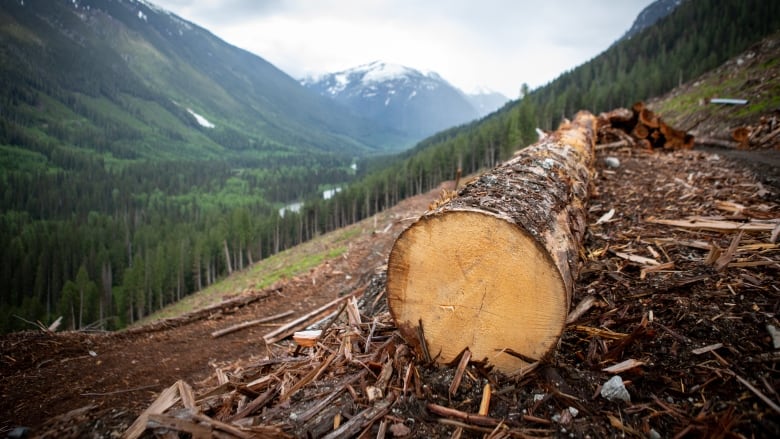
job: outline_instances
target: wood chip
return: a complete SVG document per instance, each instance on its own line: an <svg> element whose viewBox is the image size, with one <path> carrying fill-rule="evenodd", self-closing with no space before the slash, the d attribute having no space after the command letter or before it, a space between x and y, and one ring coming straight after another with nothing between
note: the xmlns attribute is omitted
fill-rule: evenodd
<svg viewBox="0 0 780 439"><path fill-rule="evenodd" d="M700 355L720 348L723 347L723 343L716 343L704 347L691 350L691 354L692 353L696 355Z"/></svg>
<svg viewBox="0 0 780 439"><path fill-rule="evenodd" d="M179 383L178 381L163 391L148 408L141 413L123 435L123 439L136 439L140 437L146 429L148 420L150 415L162 414L179 400Z"/></svg>
<svg viewBox="0 0 780 439"><path fill-rule="evenodd" d="M646 364L645 362L633 359L628 359L609 367L602 369L602 371L614 374L618 374L627 370L629 370Z"/></svg>
<svg viewBox="0 0 780 439"><path fill-rule="evenodd" d="M614 252L615 255L621 258L626 260L644 265L649 265L653 266L660 265L660 262L654 259L640 256L638 255L630 254L622 252Z"/></svg>
<svg viewBox="0 0 780 439"><path fill-rule="evenodd" d="M652 223L668 225L681 228L722 232L728 232L741 230L747 232L758 232L771 231L779 225L773 223L747 222L743 223L725 220L716 220L697 217L691 217L683 220L661 219L651 217L646 219L647 222Z"/></svg>

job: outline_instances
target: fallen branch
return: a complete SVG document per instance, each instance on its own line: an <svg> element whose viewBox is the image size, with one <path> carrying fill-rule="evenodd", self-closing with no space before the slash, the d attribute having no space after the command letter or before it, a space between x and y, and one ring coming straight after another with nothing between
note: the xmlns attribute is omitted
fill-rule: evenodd
<svg viewBox="0 0 780 439"><path fill-rule="evenodd" d="M286 317L294 313L291 309L287 311L271 316L253 320L240 323L221 330L218 330L211 333L212 338L215 338L253 326L275 320L281 318Z"/></svg>
<svg viewBox="0 0 780 439"><path fill-rule="evenodd" d="M390 393L385 399L379 402L374 406L366 409L353 417L347 422L324 437L324 439L333 439L345 437L350 437L371 424L388 413L395 400L395 393Z"/></svg>
<svg viewBox="0 0 780 439"><path fill-rule="evenodd" d="M652 217L646 219L647 222L651 223L668 225L681 228L722 232L738 231L753 232L757 232L772 231L776 224L772 223L742 222L723 220L715 220L697 217L692 217L682 220L661 219Z"/></svg>
<svg viewBox="0 0 780 439"><path fill-rule="evenodd" d="M429 411L435 414L446 417L459 419L468 423L482 426L493 427L500 425L504 421L487 416L465 412L433 403L429 403L425 405Z"/></svg>
<svg viewBox="0 0 780 439"><path fill-rule="evenodd" d="M735 378L763 401L778 414L780 414L780 406L769 398L762 392L746 380L737 374L732 372Z"/></svg>
<svg viewBox="0 0 780 439"><path fill-rule="evenodd" d="M346 300L354 295L348 295L334 300L294 320L271 332L265 335L263 338L266 344L271 344L283 339L291 335L295 332L308 326L318 320L324 312Z"/></svg>

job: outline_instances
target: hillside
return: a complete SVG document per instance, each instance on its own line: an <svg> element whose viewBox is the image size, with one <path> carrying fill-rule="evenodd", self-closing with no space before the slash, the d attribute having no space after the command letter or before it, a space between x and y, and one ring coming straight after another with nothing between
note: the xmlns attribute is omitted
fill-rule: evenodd
<svg viewBox="0 0 780 439"><path fill-rule="evenodd" d="M654 219L679 220L693 215L712 222L733 221L776 225L780 219L780 188L762 185L763 176L723 155L731 149L655 152L625 148L598 152L595 183L589 204L589 227L573 303L590 303L591 307L567 326L560 346L549 360L513 378L488 372L477 363L470 364L458 393L447 396L455 368L431 366L412 358L416 385L404 386L403 368L389 376L399 397L392 405L392 414L382 415L367 428L375 436L382 422L414 437L450 437L460 428L464 436L490 433L501 421L509 437L608 437L618 435L645 437L777 437L779 433L777 389L780 377L771 365L778 361L777 276L780 266L776 232L737 233L724 230L702 230L662 224ZM242 402L259 401L266 406L234 426L244 432L319 436L331 430L336 412L348 419L378 405L367 400L365 391L382 369L381 356L388 341L401 353L403 344L383 306L384 266L391 243L451 182L347 228L331 233L228 278L199 297L192 311L116 333L30 332L0 336L0 359L4 372L0 382L2 432L23 424L37 433L66 438L121 433L164 390L180 379L192 385L202 415L225 422ZM339 319L320 347L299 352L289 340L266 346L261 337L279 325L272 321L214 339L210 333L239 323L291 310L287 322L333 299L356 292L376 306L364 308L363 324L353 334L359 348L369 370L332 353L343 352L348 322ZM757 65L766 77L775 78L776 62L766 67L759 48L774 47L771 39L747 50L758 54L756 63L737 62L745 53L652 103L658 108L689 100L703 83L727 83L731 76L751 75ZM476 414L483 385L489 381L493 387L493 403L486 419L452 420L425 409L428 402ZM621 374L631 402L611 402L600 395L601 386L614 374L603 370L624 360L634 360ZM689 105L682 119L701 120L710 107ZM326 398L360 376L365 381L329 402ZM325 401L326 407L305 421L296 419L312 406ZM284 404L276 393L300 384L297 394ZM202 424L180 410L178 428ZM743 81L730 92L753 93L754 81ZM716 270L712 254L730 254ZM265 287L266 280L284 276L278 283ZM619 166L607 165L606 156L619 160ZM611 220L596 221L614 208ZM655 260L662 269L646 266L647 260ZM745 151L775 153L771 148Z"/></svg>
<svg viewBox="0 0 780 439"><path fill-rule="evenodd" d="M223 139L238 151L210 150L218 159L192 157L187 136L149 145L135 137L123 138L135 124L125 121L146 113L139 107L108 104L104 96L127 96L128 90L145 90L147 77L119 68L130 64L111 47L106 48L122 79L84 81L71 59L43 53L65 63L68 82L84 88L59 104L38 98L40 92L12 94L8 99L20 108L14 120L2 125L0 146L1 180L7 189L0 194L0 327L4 332L27 327L16 315L47 323L64 314L67 327L96 326L111 329L121 328L256 261L324 233L364 219L411 196L429 191L461 170L466 174L490 167L537 139L536 128L549 129L581 107L596 113L661 94L706 72L780 27L780 3L757 0L700 0L683 2L668 15L631 38L618 41L601 54L480 120L439 132L398 156L345 156L340 148L296 147L234 143L232 134ZM223 90L220 81L248 86L247 96L260 89L250 73L239 75L227 55L218 66L210 66L207 54L220 45L184 45L183 54L170 55L168 42L154 49L186 67L181 75L204 68L221 74L213 90ZM90 29L107 20L93 19L87 27L80 17L105 17L101 11L117 9L117 25L144 30L159 17L143 3L111 1L78 16L72 2L55 3L75 29ZM211 112L222 100L211 105L175 106L194 137L210 139L226 123ZM104 38L77 41L95 45L84 61L94 60L111 41L136 41L139 31L115 32ZM147 155L179 152L177 141L186 142L181 161L114 156L113 149L129 154L137 148ZM74 41L61 32L62 21L50 20L39 26L62 38L51 37L56 48ZM22 25L4 26L12 41L35 41ZM143 48L176 40L179 32L161 30ZM36 124L35 117L54 108L65 116ZM48 82L36 80L18 90L39 90L46 97ZM136 109L116 124L115 107ZM90 129L90 115L106 115L97 131ZM280 218L278 211L292 203L302 208ZM23 62L2 64L10 73L25 68ZM54 127L56 133L71 136L65 142L45 131ZM105 149L96 154L85 147L90 141ZM153 135L168 137L163 123ZM252 95L262 103L273 94ZM152 61L140 67L150 68L166 64ZM88 84L105 84L95 92ZM76 118L71 112L90 108ZM16 2L2 5L21 9ZM154 112L151 119L168 117ZM183 95L175 102L188 104ZM171 18L161 12L162 23Z"/></svg>
<svg viewBox="0 0 780 439"><path fill-rule="evenodd" d="M3 89L15 117L2 119L13 128L15 136L75 145L80 149L109 159L199 159L257 157L263 154L333 152L352 155L385 148L393 137L381 138L382 128L359 118L300 87L296 81L263 59L219 40L205 29L143 1L67 1L43 2L34 0L23 2L9 1L2 4L2 79L11 86ZM37 151L50 157L52 151Z"/></svg>
<svg viewBox="0 0 780 439"><path fill-rule="evenodd" d="M69 327L80 327L98 321L101 328L117 328L212 283L216 278L304 239L297 229L300 218L293 214L280 220L278 209L354 180L359 159L401 148L409 143L408 137L355 115L330 100L312 93L264 59L228 44L201 27L143 1L8 0L0 4L0 187L0 332L23 328L14 315L51 322L62 309Z"/></svg>
<svg viewBox="0 0 780 439"><path fill-rule="evenodd" d="M780 377L768 365L777 361L770 328L779 325L772 310L777 306L774 282L780 262L769 232L744 235L738 242L735 258L720 272L706 262L710 247L727 248L736 235L726 232L680 229L652 222L650 218L680 219L690 215L714 218L737 215L736 219L780 217L778 193L761 187L752 173L713 154L694 151L655 153L626 149L600 153L582 269L576 288L575 303L591 301L592 307L568 326L553 358L518 376L508 377L485 371L477 362L469 365L460 392L446 396L455 367L433 367L413 358L419 389L395 400L392 415L380 416L369 430L375 435L381 419L414 437L449 437L460 427L464 435L490 431L501 421L511 436L600 437L623 434L666 438L686 432L696 437L776 437L780 430L771 400ZM332 416L339 411L350 417L376 405L366 401L364 387L377 379L360 366L328 352L340 353L347 322L337 321L322 347L296 355L295 345L286 341L266 347L260 337L275 328L274 322L213 339L209 333L246 321L292 309L286 322L344 293L365 292L367 303L379 303L353 336L363 341L374 334L371 350L353 354L375 368L388 341L403 347L382 304L384 262L392 240L438 195L436 191L407 200L375 218L334 234L325 248L313 242L308 251L320 254L346 245L346 253L261 291L251 287L258 279L243 280L223 302L192 313L114 334L26 332L1 337L3 374L0 384L4 430L24 424L39 434L68 437L122 433L161 391L181 379L192 385L202 415L227 422L239 400L264 402L267 408L234 425L235 431L283 437L285 433L320 436L333 428ZM468 420L452 422L425 409L428 402L476 414L482 388L489 380L495 393L488 417L491 427ZM639 362L621 373L631 398L629 403L611 402L599 395L600 386L613 374L601 370L628 358ZM348 381L363 376L364 385L354 384L355 401L347 391L306 423L295 419ZM285 404L273 395L324 369ZM668 270L650 270L628 259L626 253L662 261ZM175 430L195 428L187 414L181 411ZM596 224L596 219L613 208L616 213L609 221ZM604 166L606 154L620 160L618 168ZM402 369L392 373L391 382L402 383ZM393 384L399 395L406 386ZM261 400L266 389L277 389ZM228 377L230 385L218 384Z"/></svg>

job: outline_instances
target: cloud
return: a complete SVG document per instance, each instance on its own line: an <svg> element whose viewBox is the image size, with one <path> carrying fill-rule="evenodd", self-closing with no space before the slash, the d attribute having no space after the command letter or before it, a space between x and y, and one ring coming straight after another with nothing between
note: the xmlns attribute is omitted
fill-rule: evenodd
<svg viewBox="0 0 780 439"><path fill-rule="evenodd" d="M259 55L295 77L344 69L376 60L398 63L419 69L435 71L458 87L468 90L481 85L500 91L510 97L516 97L522 83L539 86L603 51L629 28L635 17L652 0L544 0L530 1L508 0L483 0L477 3L470 0L304 0L294 1L272 0L159 0L157 4L207 29L229 42Z"/></svg>

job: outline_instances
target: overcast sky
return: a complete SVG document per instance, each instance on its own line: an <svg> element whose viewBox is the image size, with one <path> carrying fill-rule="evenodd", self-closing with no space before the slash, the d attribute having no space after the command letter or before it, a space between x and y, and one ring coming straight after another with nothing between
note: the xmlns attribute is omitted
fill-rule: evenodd
<svg viewBox="0 0 780 439"><path fill-rule="evenodd" d="M377 60L400 64L425 71L435 71L451 83L467 92L483 87L501 92L510 98L517 98L522 82L534 88L545 84L564 72L594 57L627 31L638 13L653 0L276 0L149 0L208 30L230 43L259 55L295 78L313 74L338 71Z"/></svg>

